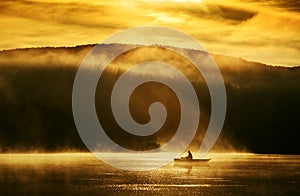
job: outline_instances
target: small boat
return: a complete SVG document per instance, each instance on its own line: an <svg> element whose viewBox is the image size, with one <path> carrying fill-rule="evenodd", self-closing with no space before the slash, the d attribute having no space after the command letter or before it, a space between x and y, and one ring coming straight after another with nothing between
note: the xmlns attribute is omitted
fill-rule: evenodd
<svg viewBox="0 0 300 196"><path fill-rule="evenodd" d="M174 158L174 163L194 163L207 162L211 160L211 158L207 158L193 159L188 159L184 157L180 158Z"/></svg>

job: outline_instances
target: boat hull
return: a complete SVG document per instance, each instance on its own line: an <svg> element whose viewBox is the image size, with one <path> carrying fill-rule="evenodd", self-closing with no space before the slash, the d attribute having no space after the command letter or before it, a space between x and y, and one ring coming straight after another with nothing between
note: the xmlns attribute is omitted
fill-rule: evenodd
<svg viewBox="0 0 300 196"><path fill-rule="evenodd" d="M174 161L176 163L196 163L207 162L211 160L212 159L208 158L204 159L205 158L201 159L195 159L189 160L185 159L175 158Z"/></svg>

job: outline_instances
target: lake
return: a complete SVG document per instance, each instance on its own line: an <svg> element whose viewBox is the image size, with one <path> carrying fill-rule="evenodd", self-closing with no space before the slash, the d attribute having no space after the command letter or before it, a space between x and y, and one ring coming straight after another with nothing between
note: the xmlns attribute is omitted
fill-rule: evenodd
<svg viewBox="0 0 300 196"><path fill-rule="evenodd" d="M159 169L148 171L131 171L121 170L108 165L99 160L89 153L74 153L36 154L0 154L0 195L15 194L89 194L112 195L228 195L300 195L300 155L271 155L226 153L221 153L209 154L208 157L212 158L210 162L197 165L175 165L171 163ZM122 161L131 166L130 159L122 159ZM160 160L154 159L150 161L158 161Z"/></svg>

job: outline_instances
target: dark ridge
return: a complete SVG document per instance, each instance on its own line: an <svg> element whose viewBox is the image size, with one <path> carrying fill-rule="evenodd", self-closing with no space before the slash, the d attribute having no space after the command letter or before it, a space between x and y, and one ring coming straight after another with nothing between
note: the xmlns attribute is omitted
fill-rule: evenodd
<svg viewBox="0 0 300 196"><path fill-rule="evenodd" d="M84 45L73 47L52 47L8 50L0 52L0 152L35 151L49 152L71 150L85 151L86 149L77 132L72 115L72 88L77 69L86 53L85 49L94 45ZM300 118L299 114L300 108L300 67L286 67L268 66L261 63L252 62L237 58L220 55L212 55L218 65L223 76L227 93L227 113L223 130L214 150L218 151L225 150L245 150L256 153L291 154L299 154L300 150L299 138L300 134ZM204 82L200 80L192 80L193 85L200 90L200 97L203 102L203 114L205 123L209 118L209 102L210 98L208 93L201 94L204 87ZM106 83L110 84L120 70L107 72ZM34 62L36 66L30 66L30 62L50 50L52 56L45 56L45 59ZM61 62L53 59L53 55L58 58L67 59L71 56L76 57L74 61ZM198 148L201 140L195 139L190 147ZM149 143L154 146L160 145L154 136ZM21 55L29 59L24 61L16 58ZM202 53L195 50L187 50L196 54ZM137 144L142 150L144 144ZM199 138L204 134L199 130ZM31 53L32 50L44 52ZM125 140L116 136L116 140ZM167 94L163 99L171 95ZM138 115L141 111L135 111Z"/></svg>

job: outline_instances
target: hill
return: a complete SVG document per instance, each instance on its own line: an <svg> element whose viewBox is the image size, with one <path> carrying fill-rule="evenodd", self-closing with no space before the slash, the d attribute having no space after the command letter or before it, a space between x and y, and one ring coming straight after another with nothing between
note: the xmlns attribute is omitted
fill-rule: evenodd
<svg viewBox="0 0 300 196"><path fill-rule="evenodd" d="M75 47L18 49L14 50L0 51L0 152L15 151L26 151L35 150L42 151L77 150L86 150L76 130L72 114L72 88L76 72L82 60L93 45ZM257 153L276 153L299 154L300 145L298 141L300 134L300 103L300 68L274 67L237 58L219 55L212 55L218 65L223 76L227 93L227 113L223 130L214 149L215 151L232 150L245 150ZM146 122L148 117L145 112L152 99L157 99L163 103L171 115L162 129L156 134L143 138L131 136L124 132L120 131L111 114L107 101L107 97L103 96L113 84L114 80L124 71L122 67L106 70L105 76L100 79L104 88L97 88L96 101L97 112L108 131L108 135L115 141L128 148L145 150L154 148L168 141L174 134L178 125L178 103L169 88L152 84L147 87L147 91L142 89L136 94L131 103L132 114L138 122ZM159 55L165 60L180 64L195 88L200 99L201 117L197 135L191 144L191 148L198 148L208 123L210 115L210 98L204 81L184 62L172 61L172 57L167 55ZM150 48L133 53L128 53L119 60L134 55L147 60L147 54L157 57L156 52L165 52L154 48ZM124 46L115 44L105 46L111 48ZM196 55L202 52L184 49L187 52L192 52ZM164 95L154 95L159 90ZM140 73L131 77L141 77ZM139 100L148 100L140 103Z"/></svg>

